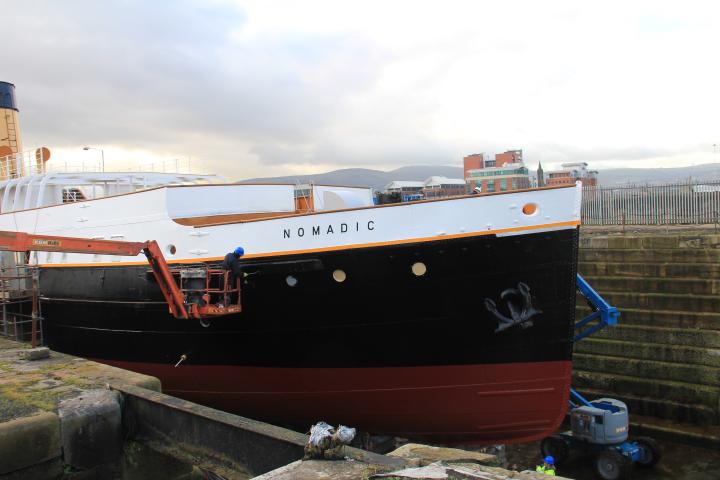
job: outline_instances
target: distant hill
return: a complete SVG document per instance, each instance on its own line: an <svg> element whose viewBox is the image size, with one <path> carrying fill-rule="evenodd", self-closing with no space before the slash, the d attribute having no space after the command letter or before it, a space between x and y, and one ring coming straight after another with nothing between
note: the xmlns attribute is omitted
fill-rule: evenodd
<svg viewBox="0 0 720 480"><path fill-rule="evenodd" d="M454 166L438 166L422 165L420 166L408 166L389 171L355 168L336 170L320 174L261 178L243 180L238 183L307 183L371 187L377 190L381 190L389 183L394 180L422 181L433 175L444 176L450 178L463 178L463 168ZM689 178L720 179L720 164L705 164L689 167L667 168L623 168L600 170L598 176L600 185L611 186L632 183L638 184L683 181Z"/></svg>
<svg viewBox="0 0 720 480"><path fill-rule="evenodd" d="M261 178L256 178L239 181L239 183L307 183L371 187L377 190L381 190L389 183L394 180L422 181L433 175L438 175L453 178L463 178L463 171L462 167L444 166L408 166L389 171L356 168L335 170L330 172L319 174Z"/></svg>

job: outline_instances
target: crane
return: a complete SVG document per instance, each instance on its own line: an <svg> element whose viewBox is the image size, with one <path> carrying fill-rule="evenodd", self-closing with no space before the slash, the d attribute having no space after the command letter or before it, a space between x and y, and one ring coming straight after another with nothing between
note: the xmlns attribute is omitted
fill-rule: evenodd
<svg viewBox="0 0 720 480"><path fill-rule="evenodd" d="M155 278L173 316L179 319L195 319L199 320L233 314L241 312L240 291L239 285L228 285L228 272L220 269L211 269L206 264L189 268L172 269L168 266L161 249L156 241L134 242L28 234L23 232L0 231L0 251L9 251L16 252L35 251L128 256L137 256L142 252L148 260ZM237 292L236 302L227 301Z"/></svg>

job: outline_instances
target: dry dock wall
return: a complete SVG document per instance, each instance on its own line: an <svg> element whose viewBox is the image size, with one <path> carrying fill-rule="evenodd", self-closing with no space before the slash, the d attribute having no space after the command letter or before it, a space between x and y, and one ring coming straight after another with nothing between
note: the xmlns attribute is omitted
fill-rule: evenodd
<svg viewBox="0 0 720 480"><path fill-rule="evenodd" d="M634 414L699 425L720 425L720 234L664 234L612 235L582 234L578 270L598 292L621 311L620 323L575 344L573 377L576 388L592 397L611 396L625 401ZM577 319L590 312L583 299L578 298Z"/></svg>

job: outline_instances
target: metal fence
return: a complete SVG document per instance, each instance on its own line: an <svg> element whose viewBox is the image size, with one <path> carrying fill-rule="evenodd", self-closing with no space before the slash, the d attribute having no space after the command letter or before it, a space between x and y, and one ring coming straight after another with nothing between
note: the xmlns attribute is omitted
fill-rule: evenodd
<svg viewBox="0 0 720 480"><path fill-rule="evenodd" d="M720 224L720 180L689 180L685 182L656 185L633 185L616 187L598 186L584 187L582 203L582 223L588 225L664 225L687 224Z"/></svg>

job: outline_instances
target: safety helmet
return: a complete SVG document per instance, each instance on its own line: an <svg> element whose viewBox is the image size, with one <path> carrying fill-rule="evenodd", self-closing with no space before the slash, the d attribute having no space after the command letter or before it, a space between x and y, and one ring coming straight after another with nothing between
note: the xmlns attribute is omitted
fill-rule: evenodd
<svg viewBox="0 0 720 480"><path fill-rule="evenodd" d="M244 249L241 247L237 247L234 251L235 254L241 257L242 256L244 255Z"/></svg>
<svg viewBox="0 0 720 480"><path fill-rule="evenodd" d="M544 463L546 463L550 465L553 465L554 463L554 458L551 456L546 456L544 459Z"/></svg>

